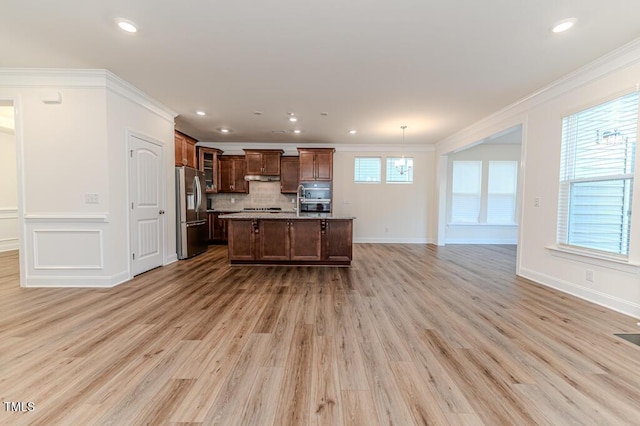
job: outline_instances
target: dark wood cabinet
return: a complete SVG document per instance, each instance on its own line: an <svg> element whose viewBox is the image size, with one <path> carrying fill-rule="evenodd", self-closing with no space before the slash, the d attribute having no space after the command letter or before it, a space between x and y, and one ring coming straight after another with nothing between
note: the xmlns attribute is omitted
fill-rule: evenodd
<svg viewBox="0 0 640 426"><path fill-rule="evenodd" d="M255 260L255 235L258 230L258 222L253 219L235 219L229 221L228 227L229 237L229 245L228 249L230 261L250 261Z"/></svg>
<svg viewBox="0 0 640 426"><path fill-rule="evenodd" d="M248 183L244 179L246 172L246 160L244 156L236 156L230 155L228 156L219 156L218 167L218 192L227 193L248 193Z"/></svg>
<svg viewBox="0 0 640 426"><path fill-rule="evenodd" d="M255 175L280 176L280 160L283 150L257 150L245 149L246 164L246 170L248 175Z"/></svg>
<svg viewBox="0 0 640 426"><path fill-rule="evenodd" d="M215 241L216 237L215 222L218 214L209 212L207 215L208 221L208 238L210 242Z"/></svg>
<svg viewBox="0 0 640 426"><path fill-rule="evenodd" d="M175 154L175 166L186 166L188 167L197 168L196 147L197 140L176 130L174 132Z"/></svg>
<svg viewBox="0 0 640 426"><path fill-rule="evenodd" d="M257 259L262 260L288 260L290 257L290 240L289 236L290 220L258 220L257 247Z"/></svg>
<svg viewBox="0 0 640 426"><path fill-rule="evenodd" d="M224 214L224 212L209 212L208 215L209 242L216 243L225 243L228 241L227 230L227 220L219 218L220 214Z"/></svg>
<svg viewBox="0 0 640 426"><path fill-rule="evenodd" d="M328 219L233 219L229 218L229 259L231 263L302 264L349 265L352 258L352 220Z"/></svg>
<svg viewBox="0 0 640 426"><path fill-rule="evenodd" d="M280 180L281 193L296 193L299 183L299 157L281 157L280 164L280 170L281 182Z"/></svg>
<svg viewBox="0 0 640 426"><path fill-rule="evenodd" d="M322 259L322 239L321 230L323 220L296 220L291 222L289 231L290 243L290 259L296 261L318 261Z"/></svg>
<svg viewBox="0 0 640 426"><path fill-rule="evenodd" d="M222 154L223 151L213 148L199 147L197 148L198 156L198 169L204 172L205 178L204 186L207 193L213 193L218 192L218 156Z"/></svg>
<svg viewBox="0 0 640 426"><path fill-rule="evenodd" d="M351 261L352 257L352 220L344 220L337 219L333 220L323 221L322 228L323 251L322 258L327 261Z"/></svg>
<svg viewBox="0 0 640 426"><path fill-rule="evenodd" d="M332 148L298 148L299 154L299 181L303 182L312 181L332 181L333 159L333 154L336 150Z"/></svg>

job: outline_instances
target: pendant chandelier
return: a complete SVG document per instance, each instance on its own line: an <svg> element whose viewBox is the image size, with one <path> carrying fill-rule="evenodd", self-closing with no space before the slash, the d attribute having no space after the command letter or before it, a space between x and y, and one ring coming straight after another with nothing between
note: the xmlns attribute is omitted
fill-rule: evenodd
<svg viewBox="0 0 640 426"><path fill-rule="evenodd" d="M400 175L404 175L406 173L410 170L412 166L411 162L408 162L403 153L401 158L396 160L393 164ZM402 132L402 145L404 148L405 136L405 131L407 127L406 125L401 126Z"/></svg>

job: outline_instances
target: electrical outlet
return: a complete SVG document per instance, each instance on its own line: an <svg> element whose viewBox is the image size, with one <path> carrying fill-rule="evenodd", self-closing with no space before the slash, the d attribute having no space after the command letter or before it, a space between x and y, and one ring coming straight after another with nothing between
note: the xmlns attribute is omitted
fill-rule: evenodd
<svg viewBox="0 0 640 426"><path fill-rule="evenodd" d="M540 198L538 197L537 196L534 200L534 207L540 207Z"/></svg>
<svg viewBox="0 0 640 426"><path fill-rule="evenodd" d="M88 204L99 204L99 194L95 193L88 193L86 194L85 195L85 203Z"/></svg>
<svg viewBox="0 0 640 426"><path fill-rule="evenodd" d="M231 198L231 200L230 200L232 204L235 203L235 198Z"/></svg>
<svg viewBox="0 0 640 426"><path fill-rule="evenodd" d="M586 280L590 282L594 282L594 271L589 269L587 269L586 272Z"/></svg>

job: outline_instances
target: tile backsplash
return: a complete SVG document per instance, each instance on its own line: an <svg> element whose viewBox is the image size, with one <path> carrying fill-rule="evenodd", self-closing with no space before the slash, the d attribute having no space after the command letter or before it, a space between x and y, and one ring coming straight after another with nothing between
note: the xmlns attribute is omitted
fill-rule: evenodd
<svg viewBox="0 0 640 426"><path fill-rule="evenodd" d="M216 210L241 210L246 207L249 208L256 208L279 207L285 211L293 211L295 207L295 194L284 194L280 193L280 182L267 182L253 181L249 183L249 194L226 193L218 194L211 194L207 196L212 200L212 208Z"/></svg>

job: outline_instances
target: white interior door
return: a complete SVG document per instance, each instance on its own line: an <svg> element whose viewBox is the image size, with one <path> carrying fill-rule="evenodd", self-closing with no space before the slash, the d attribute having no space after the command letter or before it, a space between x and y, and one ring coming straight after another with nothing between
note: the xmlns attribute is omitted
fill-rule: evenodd
<svg viewBox="0 0 640 426"><path fill-rule="evenodd" d="M162 176L163 167L162 154L162 147L134 136L130 134L129 141L129 159L131 226L132 274L136 275L162 265L163 259L164 235L164 211L163 202L164 186Z"/></svg>

